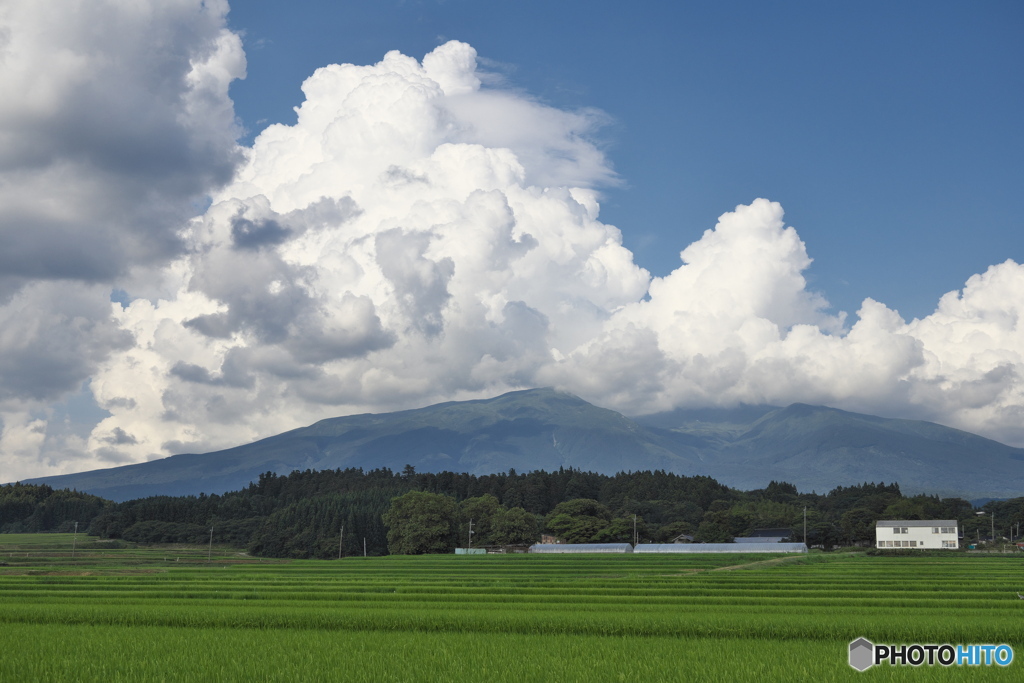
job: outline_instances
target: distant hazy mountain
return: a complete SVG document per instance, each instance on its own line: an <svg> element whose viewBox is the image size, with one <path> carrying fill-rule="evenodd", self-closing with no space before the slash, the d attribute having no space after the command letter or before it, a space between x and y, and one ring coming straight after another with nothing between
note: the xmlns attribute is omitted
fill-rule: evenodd
<svg viewBox="0 0 1024 683"><path fill-rule="evenodd" d="M791 482L801 490L824 492L834 487L872 481L899 482L905 493L924 492L975 498L1024 496L1024 451L971 434L925 422L887 419L797 403L786 408L744 406L733 410L678 411L633 419L592 405L575 396L546 388L509 393L492 399L445 403L415 410L334 418L242 446L206 454L183 454L136 465L30 480L62 488L67 486L119 501L143 496L217 493L242 488L266 471L284 474L296 469L379 468L401 469L409 463L422 472L451 471L479 474L567 467L612 474L618 471L660 469L687 475L707 474L728 485L744 489L762 488L772 479Z"/></svg>
<svg viewBox="0 0 1024 683"><path fill-rule="evenodd" d="M785 408L744 407L731 411L681 411L636 419L639 424L661 427L691 438L699 435L708 442L712 475L727 485L743 489L761 488L772 479L793 483L802 491L826 492L836 486L872 482L899 482L903 493L928 493L969 498L1024 496L1024 449L1015 448L963 431L921 421L882 418L818 406L795 404Z"/></svg>

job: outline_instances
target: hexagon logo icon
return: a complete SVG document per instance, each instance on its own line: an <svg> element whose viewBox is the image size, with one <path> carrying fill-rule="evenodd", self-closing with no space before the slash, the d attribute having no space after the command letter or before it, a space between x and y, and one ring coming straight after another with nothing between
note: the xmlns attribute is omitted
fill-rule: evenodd
<svg viewBox="0 0 1024 683"><path fill-rule="evenodd" d="M859 671L864 671L873 665L874 654L873 653L874 648L873 643L862 637L852 641L849 645L849 665L853 668Z"/></svg>

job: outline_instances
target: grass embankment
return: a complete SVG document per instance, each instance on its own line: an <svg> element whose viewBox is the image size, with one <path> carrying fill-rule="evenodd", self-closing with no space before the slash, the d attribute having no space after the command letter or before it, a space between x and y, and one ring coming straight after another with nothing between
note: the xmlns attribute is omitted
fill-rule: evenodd
<svg viewBox="0 0 1024 683"><path fill-rule="evenodd" d="M0 592L0 680L152 681L281 681L334 680L371 681L507 681L824 680L858 676L846 663L848 642L861 635L877 642L1008 643L1023 657L1024 576L1020 557L869 557L861 553L768 558L763 555L429 556L261 563L224 547L85 548L70 555L71 537L0 537ZM1017 661L1008 668L876 667L859 676L890 680L1012 678L1019 675Z"/></svg>

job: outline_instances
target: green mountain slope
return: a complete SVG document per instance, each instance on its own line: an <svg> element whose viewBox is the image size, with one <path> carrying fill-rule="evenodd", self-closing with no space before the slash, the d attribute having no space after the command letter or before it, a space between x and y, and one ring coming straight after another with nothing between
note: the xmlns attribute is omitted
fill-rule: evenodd
<svg viewBox="0 0 1024 683"><path fill-rule="evenodd" d="M766 415L720 451L715 472L731 485L743 488L756 488L765 485L764 474L770 472L774 478L792 482L802 490L828 491L838 483L853 484L868 481L898 482L906 494L927 493L975 498L1000 492L999 497L1019 496L1024 490L1024 451L976 435L927 422L882 418L817 406L795 404Z"/></svg>
<svg viewBox="0 0 1024 683"><path fill-rule="evenodd" d="M400 470L408 464L420 471L449 471L485 474L499 471L571 468L610 474L620 471L659 469L686 475L707 474L730 486L746 489L763 488L770 480L787 481L806 491L824 492L836 487L871 481L898 482L905 493L925 492L974 498L1024 496L1024 450L931 423L888 419L798 403L785 408L762 406L672 412L632 419L550 388L513 392L492 399L445 403L414 410L333 418L243 446L206 454L184 454L146 463L29 481L67 487L118 500L154 495L217 493L242 488L268 470L282 475L296 469L377 468Z"/></svg>
<svg viewBox="0 0 1024 683"><path fill-rule="evenodd" d="M618 413L592 405L572 395L544 388L509 393L492 399L444 403L420 409L384 414L368 414L329 419L254 443L203 455L185 454L141 464L31 480L53 486L78 488L116 501L145 496L219 492L242 488L268 470L283 475L296 469L377 468L400 470L409 463L419 471L452 471L482 474L499 471L570 468L606 472L656 468L677 472L693 472L700 464L698 453L673 434L662 435L642 427Z"/></svg>

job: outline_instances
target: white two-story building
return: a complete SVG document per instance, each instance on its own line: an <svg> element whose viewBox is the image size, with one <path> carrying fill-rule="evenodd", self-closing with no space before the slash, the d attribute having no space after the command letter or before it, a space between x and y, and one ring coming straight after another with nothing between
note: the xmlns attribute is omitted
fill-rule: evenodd
<svg viewBox="0 0 1024 683"><path fill-rule="evenodd" d="M881 520L876 522L876 548L955 549L959 548L957 520Z"/></svg>

